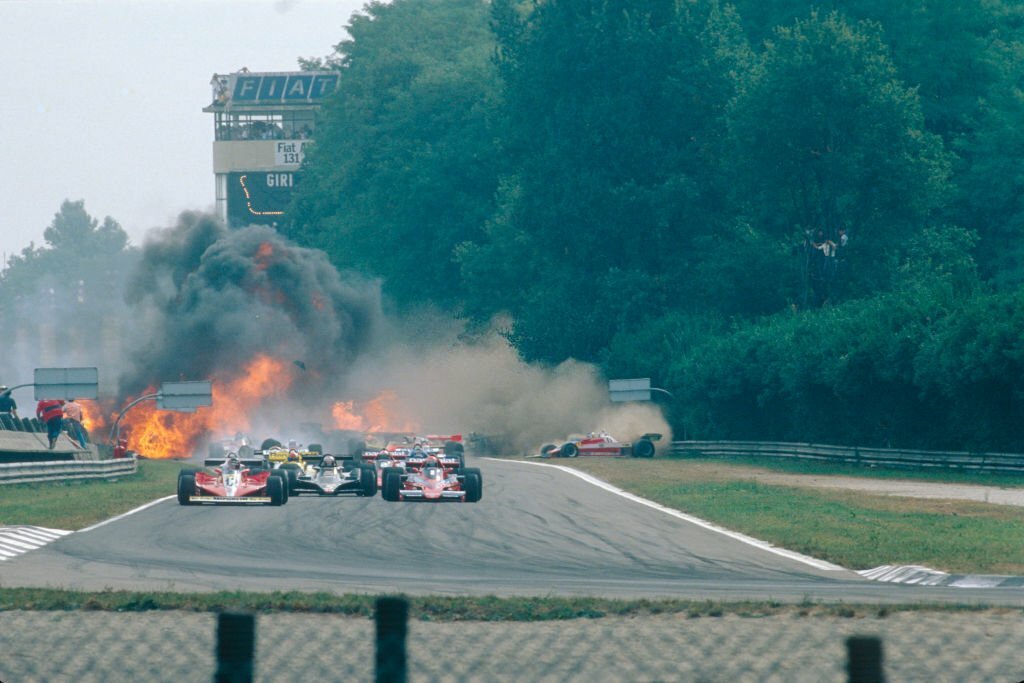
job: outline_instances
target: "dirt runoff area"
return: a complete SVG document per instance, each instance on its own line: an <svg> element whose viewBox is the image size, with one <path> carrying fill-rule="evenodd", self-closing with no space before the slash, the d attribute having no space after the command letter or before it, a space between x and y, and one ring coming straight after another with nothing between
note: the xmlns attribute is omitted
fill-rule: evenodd
<svg viewBox="0 0 1024 683"><path fill-rule="evenodd" d="M889 681L1022 680L1024 676L1024 623L1018 610L907 612L865 616L821 616L796 607L779 615L756 617L733 615L691 618L684 614L539 622L409 622L407 644L408 681L825 681L847 681L847 637L872 636L881 639L883 672ZM38 681L212 681L216 670L217 615L205 613L169 612L122 613L13 611L4 613L0 642L0 679L7 683ZM375 668L375 624L371 619L315 614L276 613L257 616L254 681L373 680Z"/></svg>

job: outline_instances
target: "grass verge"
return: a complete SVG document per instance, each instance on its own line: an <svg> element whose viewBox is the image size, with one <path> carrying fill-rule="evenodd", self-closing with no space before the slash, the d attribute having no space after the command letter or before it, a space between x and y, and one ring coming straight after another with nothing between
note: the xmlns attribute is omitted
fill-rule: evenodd
<svg viewBox="0 0 1024 683"><path fill-rule="evenodd" d="M783 547L854 569L865 569L887 564L918 564L953 573L1024 575L1024 508L961 501L880 496L858 491L807 488L757 482L756 469L739 464L666 458L647 461L591 458L557 462L588 472L635 494Z"/></svg>
<svg viewBox="0 0 1024 683"><path fill-rule="evenodd" d="M93 480L7 485L0 488L0 525L30 525L69 530L81 529L159 498L175 493L177 477L182 465L180 461L139 460L137 474L121 477L115 481Z"/></svg>
<svg viewBox="0 0 1024 683"><path fill-rule="evenodd" d="M409 603L410 617L421 621L450 622L461 621L522 622L611 617L636 617L680 614L690 618L736 616L756 618L778 615L848 617L883 617L896 612L920 611L1022 613L1020 608L999 608L982 605L931 604L903 605L799 603L790 604L767 601L720 602L683 600L619 600L596 598L573 598L423 597L402 595ZM261 593L237 592L195 593L110 591L86 592L28 588L0 588L0 610L63 611L81 610L131 612L178 610L197 612L243 611L256 613L293 612L335 614L366 618L373 617L377 596L371 595L289 592Z"/></svg>

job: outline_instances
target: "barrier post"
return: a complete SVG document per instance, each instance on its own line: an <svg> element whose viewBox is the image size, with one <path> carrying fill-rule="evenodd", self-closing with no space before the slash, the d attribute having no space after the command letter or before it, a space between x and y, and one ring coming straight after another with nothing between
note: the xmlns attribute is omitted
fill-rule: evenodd
<svg viewBox="0 0 1024 683"><path fill-rule="evenodd" d="M218 618L217 645L217 668L215 676L215 683L252 683L254 668L253 664L255 640L255 620L252 614L226 613L219 613Z"/></svg>
<svg viewBox="0 0 1024 683"><path fill-rule="evenodd" d="M846 640L848 656L848 663L847 667L849 683L884 683L884 678L882 662L883 658L881 641L878 637L864 636L852 636Z"/></svg>
<svg viewBox="0 0 1024 683"><path fill-rule="evenodd" d="M376 683L405 683L407 674L406 655L406 643L408 603L403 598L383 597L376 600Z"/></svg>

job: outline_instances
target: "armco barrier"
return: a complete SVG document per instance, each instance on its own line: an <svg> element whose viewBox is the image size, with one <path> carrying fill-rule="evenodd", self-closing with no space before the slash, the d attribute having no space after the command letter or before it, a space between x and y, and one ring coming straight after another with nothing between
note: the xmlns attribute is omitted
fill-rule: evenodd
<svg viewBox="0 0 1024 683"><path fill-rule="evenodd" d="M734 441L674 441L671 448L673 455L697 457L737 457L752 456L812 460L861 465L916 469L942 469L997 473L1024 473L1024 454L925 451L851 447L817 444Z"/></svg>
<svg viewBox="0 0 1024 683"><path fill-rule="evenodd" d="M131 457L121 459L85 461L60 461L0 464L0 485L7 484L89 479L107 479L132 474L137 471L137 458Z"/></svg>

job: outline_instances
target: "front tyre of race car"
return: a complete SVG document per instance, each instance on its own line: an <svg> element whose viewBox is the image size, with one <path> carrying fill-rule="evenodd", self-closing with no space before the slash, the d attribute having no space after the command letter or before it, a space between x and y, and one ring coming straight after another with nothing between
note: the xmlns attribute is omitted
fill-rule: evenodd
<svg viewBox="0 0 1024 683"><path fill-rule="evenodd" d="M400 500L401 476L399 472L389 469L384 472L382 484L382 490L381 494L383 499L390 502L394 502Z"/></svg>
<svg viewBox="0 0 1024 683"><path fill-rule="evenodd" d="M377 491L377 481L376 470L373 465L365 464L360 464L358 468L360 475L360 490L357 495L367 497L371 497L375 495Z"/></svg>
<svg viewBox="0 0 1024 683"><path fill-rule="evenodd" d="M286 501L283 482L282 478L278 476L270 476L267 480L267 493L273 507L283 505Z"/></svg>
<svg viewBox="0 0 1024 683"><path fill-rule="evenodd" d="M555 455L557 455L558 447L554 444L546 444L541 447L540 453L541 457L547 458L551 456L553 451Z"/></svg>
<svg viewBox="0 0 1024 683"><path fill-rule="evenodd" d="M195 495L196 489L194 473L181 473L178 478L177 493L178 501L180 505L187 505L191 504L189 497Z"/></svg>
<svg viewBox="0 0 1024 683"><path fill-rule="evenodd" d="M579 456L579 448L576 443L569 442L564 444L560 450L560 456L565 457L573 458Z"/></svg>
<svg viewBox="0 0 1024 683"><path fill-rule="evenodd" d="M478 502L482 496L482 477L480 471L475 468L466 468L464 472L463 488L466 492L465 501L471 503Z"/></svg>
<svg viewBox="0 0 1024 683"><path fill-rule="evenodd" d="M655 452L655 444L649 439L641 438L634 443L632 447L632 457L650 458L654 456Z"/></svg>

